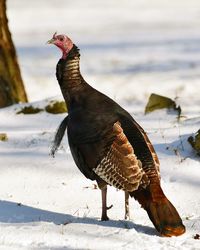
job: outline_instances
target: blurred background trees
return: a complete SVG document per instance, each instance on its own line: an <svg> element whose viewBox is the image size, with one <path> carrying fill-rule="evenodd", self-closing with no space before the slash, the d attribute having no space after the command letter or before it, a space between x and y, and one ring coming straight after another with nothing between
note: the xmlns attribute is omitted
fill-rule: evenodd
<svg viewBox="0 0 200 250"><path fill-rule="evenodd" d="M8 106L16 103L23 102L27 102L27 98L20 71L19 65L18 65L16 53L15 49L8 26L8 20L6 14L6 0L0 0L0 108Z"/></svg>

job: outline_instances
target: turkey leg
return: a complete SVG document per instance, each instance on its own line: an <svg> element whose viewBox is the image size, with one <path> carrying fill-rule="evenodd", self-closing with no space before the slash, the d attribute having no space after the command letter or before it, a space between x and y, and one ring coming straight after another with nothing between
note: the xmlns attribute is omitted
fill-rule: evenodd
<svg viewBox="0 0 200 250"><path fill-rule="evenodd" d="M107 215L107 209L108 211L111 207L112 208L113 205L112 205L108 207L107 206L107 185L106 185L101 189L102 201L102 214L101 219L102 221L106 221L110 219L109 218Z"/></svg>
<svg viewBox="0 0 200 250"><path fill-rule="evenodd" d="M130 215L129 204L129 193L126 191L124 192L125 196L125 220L130 219Z"/></svg>

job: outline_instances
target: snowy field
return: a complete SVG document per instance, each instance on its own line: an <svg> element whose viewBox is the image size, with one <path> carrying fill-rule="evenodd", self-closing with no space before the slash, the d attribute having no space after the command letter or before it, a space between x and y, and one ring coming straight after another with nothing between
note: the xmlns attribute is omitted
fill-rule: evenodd
<svg viewBox="0 0 200 250"><path fill-rule="evenodd" d="M145 212L136 201L131 200L131 221L124 221L124 193L108 187L108 202L114 206L109 212L110 222L100 222L101 206L100 190L95 189L94 183L86 179L77 169L70 154L66 136L55 158L49 156L50 147L56 128L65 115L52 115L44 112L34 115L15 114L24 104L15 105L0 110L0 133L7 133L8 141L0 143L0 249L40 249L45 250L84 249L128 249L145 250L150 249L175 250L193 250L200 249L200 240L194 238L195 234L200 234L200 161L186 139L200 128L200 18L200 0L175 0L171 1L157 0L108 0L95 1L91 0L60 0L26 1L8 0L8 14L10 27L16 47L24 81L29 99L35 107L44 106L48 99L62 99L55 75L55 67L61 53L55 47L45 45L55 31L68 34L81 50L81 70L84 77L91 85L110 96L128 110L147 132L157 151L161 164L162 186L167 196L179 211L187 230L185 234L179 237L165 238L158 235ZM144 115L144 110L149 96L152 92L164 95L176 100L181 107L183 116L179 123L175 114L170 114L163 110Z"/></svg>

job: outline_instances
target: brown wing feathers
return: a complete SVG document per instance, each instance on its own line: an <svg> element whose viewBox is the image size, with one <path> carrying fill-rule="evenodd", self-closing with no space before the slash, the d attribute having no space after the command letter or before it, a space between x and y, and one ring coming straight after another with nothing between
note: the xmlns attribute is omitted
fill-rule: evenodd
<svg viewBox="0 0 200 250"><path fill-rule="evenodd" d="M141 133L151 154L151 156L153 161L153 165L151 164L145 164L144 163L143 168L148 177L154 182L154 181L159 182L160 180L160 165L159 160L154 148L146 134L141 126L135 122L134 121L134 125Z"/></svg>
<svg viewBox="0 0 200 250"><path fill-rule="evenodd" d="M160 180L160 165L158 157L149 139L146 134L147 133L143 133L143 135L145 139L145 140L147 143L147 145L150 151L155 165L155 169L157 170L158 177Z"/></svg>
<svg viewBox="0 0 200 250"><path fill-rule="evenodd" d="M143 185L143 186L148 184L147 178L142 168L141 163L137 158L132 147L124 133L120 123L116 122L113 126L113 134L116 136L108 152L97 167L94 170L96 174L109 184L119 189L125 190L131 192L138 189L139 185Z"/></svg>

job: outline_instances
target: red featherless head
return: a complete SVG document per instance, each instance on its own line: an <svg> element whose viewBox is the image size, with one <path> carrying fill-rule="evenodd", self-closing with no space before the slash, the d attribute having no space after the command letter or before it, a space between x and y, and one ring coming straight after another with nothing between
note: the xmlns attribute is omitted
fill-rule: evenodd
<svg viewBox="0 0 200 250"><path fill-rule="evenodd" d="M73 43L70 38L65 35L57 35L57 32L55 32L52 39L51 39L46 43L51 44L53 44L57 46L62 52L63 53L62 58L65 59L66 59L68 54L72 48L73 47Z"/></svg>

